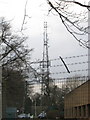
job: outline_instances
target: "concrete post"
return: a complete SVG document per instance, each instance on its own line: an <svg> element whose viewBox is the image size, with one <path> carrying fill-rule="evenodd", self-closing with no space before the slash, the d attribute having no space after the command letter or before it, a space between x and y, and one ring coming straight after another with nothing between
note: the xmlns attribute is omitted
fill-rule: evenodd
<svg viewBox="0 0 90 120"><path fill-rule="evenodd" d="M2 66L0 61L0 120L2 119ZM1 53L2 49L1 51L1 46L0 47L0 59L1 57ZM0 46L1 44L1 42L0 40Z"/></svg>
<svg viewBox="0 0 90 120"><path fill-rule="evenodd" d="M89 45L88 54L88 78L90 81L90 11L88 11L88 47ZM90 5L90 0L88 4Z"/></svg>
<svg viewBox="0 0 90 120"><path fill-rule="evenodd" d="M0 120L1 120L2 116L2 70L0 65Z"/></svg>

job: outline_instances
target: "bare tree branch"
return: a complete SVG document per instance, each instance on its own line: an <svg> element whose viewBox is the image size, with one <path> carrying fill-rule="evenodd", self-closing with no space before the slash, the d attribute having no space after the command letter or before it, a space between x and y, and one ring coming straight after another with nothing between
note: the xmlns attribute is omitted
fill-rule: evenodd
<svg viewBox="0 0 90 120"><path fill-rule="evenodd" d="M0 37L2 48L2 56L0 57L0 61L2 61L2 66L4 66L8 64L9 64L9 67L13 62L13 66L14 64L18 64L19 67L21 63L22 64L24 64L21 66L25 65L23 66L28 66L28 55L30 55L30 54L32 50L32 49L25 48L25 47L24 43L27 38L28 37L19 36L21 35L12 34L10 26L10 23L6 23L8 22L6 21L5 20L1 18L0 21L1 19L0 28L0 33L1 31Z"/></svg>
<svg viewBox="0 0 90 120"><path fill-rule="evenodd" d="M72 0L74 1L70 1L64 0L64 2L67 2L76 4L82 7L89 8L90 8L90 6L89 5L85 5L79 2ZM59 0L61 1L63 0Z"/></svg>
<svg viewBox="0 0 90 120"><path fill-rule="evenodd" d="M69 33L79 42L81 46L83 46L87 48L89 48L88 43L87 45L88 41L86 38L84 40L85 35L88 36L88 30L90 26L87 26L88 19L87 17L88 11L88 10L90 7L89 5L85 5L81 3L75 1L61 0L54 1L54 4L52 1L48 0L47 1L51 8L50 9L50 13L52 9L53 10L59 15L59 16L63 24L66 28ZM82 13L80 12L81 13L76 13L76 11L74 12L73 10L72 12L70 8L72 4L75 4L82 7L84 9L86 8L87 12L86 10L85 12L84 10Z"/></svg>

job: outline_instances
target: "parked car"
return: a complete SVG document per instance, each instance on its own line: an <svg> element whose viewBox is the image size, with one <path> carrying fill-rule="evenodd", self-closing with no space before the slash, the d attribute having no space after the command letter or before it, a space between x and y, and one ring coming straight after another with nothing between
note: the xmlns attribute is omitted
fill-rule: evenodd
<svg viewBox="0 0 90 120"><path fill-rule="evenodd" d="M18 114L18 118L25 118L25 114L24 113L19 115Z"/></svg>
<svg viewBox="0 0 90 120"><path fill-rule="evenodd" d="M27 114L23 113L23 114L18 115L18 118L31 118L33 117L29 115L31 114Z"/></svg>
<svg viewBox="0 0 90 120"><path fill-rule="evenodd" d="M48 117L47 116L45 112L46 111L42 111L38 116L38 118L42 118L41 119Z"/></svg>

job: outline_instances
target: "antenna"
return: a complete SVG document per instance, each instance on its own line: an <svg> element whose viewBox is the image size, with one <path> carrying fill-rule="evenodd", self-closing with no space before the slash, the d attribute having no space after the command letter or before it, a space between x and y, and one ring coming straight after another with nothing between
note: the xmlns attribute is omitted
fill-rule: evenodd
<svg viewBox="0 0 90 120"><path fill-rule="evenodd" d="M49 62L48 49L48 41L47 28L47 22L44 22L44 27L43 40L43 58L41 68L42 66L42 88L41 89L43 90L41 90L43 93L44 94L48 96L49 96L50 92L49 87L49 65L50 67Z"/></svg>

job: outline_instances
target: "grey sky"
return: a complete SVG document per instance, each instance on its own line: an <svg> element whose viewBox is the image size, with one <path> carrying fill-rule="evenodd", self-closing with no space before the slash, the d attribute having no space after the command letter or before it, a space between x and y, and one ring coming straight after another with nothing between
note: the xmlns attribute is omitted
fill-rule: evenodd
<svg viewBox="0 0 90 120"><path fill-rule="evenodd" d="M24 26L24 28L28 28L24 31L24 34L29 36L29 38L27 41L27 43L30 48L34 48L34 50L32 54L31 59L32 61L36 61L38 59L42 59L43 41L43 29L44 21L47 21L48 26L47 31L48 29L49 47L49 57L50 59L54 58L58 58L60 56L64 57L76 55L87 54L87 49L80 47L78 42L70 35L62 24L58 16L53 16L55 15L51 14L48 16L47 17L48 10L48 6L46 2L46 0L28 0L27 9L27 15L29 15L30 19L28 18L26 18L26 22L27 22ZM25 4L26 0L0 0L0 17L6 17L6 19L11 20L12 20L12 26L16 29L14 30L19 31L21 27L23 21ZM84 2L88 2L90 0L88 0ZM85 0L81 0L82 2Z"/></svg>

